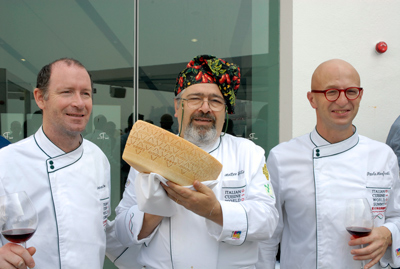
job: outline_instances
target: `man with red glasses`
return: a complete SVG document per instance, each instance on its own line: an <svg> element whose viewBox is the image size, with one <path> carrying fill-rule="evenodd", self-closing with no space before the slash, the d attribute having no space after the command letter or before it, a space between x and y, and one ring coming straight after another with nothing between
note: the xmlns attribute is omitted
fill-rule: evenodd
<svg viewBox="0 0 400 269"><path fill-rule="evenodd" d="M260 258L257 268L274 269L274 259L280 242L281 246L281 269L294 268L333 268L360 269L361 260L366 260L366 268L380 268L379 263L386 268L400 266L400 206L399 171L396 157L391 149L386 145L358 134L356 128L352 123L357 114L363 93L358 73L353 66L343 60L335 59L324 62L318 66L312 77L311 91L307 93L307 98L316 112L317 122L315 129L310 133L281 144L272 149L268 157L267 164L276 196L276 204L280 217L277 229L272 238L260 245ZM345 225L345 201L352 198L366 198L372 208L374 219L374 227L368 236L357 238L347 233Z"/></svg>

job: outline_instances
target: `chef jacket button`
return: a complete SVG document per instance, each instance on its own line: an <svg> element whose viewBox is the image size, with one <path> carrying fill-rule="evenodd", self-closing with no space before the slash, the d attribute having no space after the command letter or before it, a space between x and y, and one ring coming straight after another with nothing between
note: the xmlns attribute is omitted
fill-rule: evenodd
<svg viewBox="0 0 400 269"><path fill-rule="evenodd" d="M49 161L50 164L52 165L54 162L53 161Z"/></svg>
<svg viewBox="0 0 400 269"><path fill-rule="evenodd" d="M321 151L318 149L316 149L317 154L319 152Z"/></svg>
<svg viewBox="0 0 400 269"><path fill-rule="evenodd" d="M315 155L318 157L321 155L318 153Z"/></svg>
<svg viewBox="0 0 400 269"><path fill-rule="evenodd" d="M52 169L54 169L54 166L52 165L49 167Z"/></svg>

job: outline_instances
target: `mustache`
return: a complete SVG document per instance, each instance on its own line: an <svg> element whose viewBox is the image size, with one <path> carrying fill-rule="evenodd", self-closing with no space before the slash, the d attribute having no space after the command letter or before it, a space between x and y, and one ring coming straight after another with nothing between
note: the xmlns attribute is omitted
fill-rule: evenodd
<svg viewBox="0 0 400 269"><path fill-rule="evenodd" d="M216 121L216 117L213 115L209 113L199 112L198 113L191 115L190 119L191 123L194 119L199 117L213 120L214 122Z"/></svg>

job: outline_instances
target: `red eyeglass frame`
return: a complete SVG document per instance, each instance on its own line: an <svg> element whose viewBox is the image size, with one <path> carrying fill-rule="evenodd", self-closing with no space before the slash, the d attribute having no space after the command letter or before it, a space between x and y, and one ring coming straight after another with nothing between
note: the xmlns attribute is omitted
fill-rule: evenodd
<svg viewBox="0 0 400 269"><path fill-rule="evenodd" d="M325 90L311 90L311 92L318 93L324 93L326 100L328 100L330 102L335 102L340 96L341 92L344 92L345 96L348 100L353 100L357 99L360 95L360 94L363 89L362 87L349 87L345 89L340 89L332 88ZM339 91L338 97L334 100L329 100L326 95L326 91L327 92L331 90L335 90ZM358 95L354 98L348 98L346 91L350 89L358 89L359 91Z"/></svg>

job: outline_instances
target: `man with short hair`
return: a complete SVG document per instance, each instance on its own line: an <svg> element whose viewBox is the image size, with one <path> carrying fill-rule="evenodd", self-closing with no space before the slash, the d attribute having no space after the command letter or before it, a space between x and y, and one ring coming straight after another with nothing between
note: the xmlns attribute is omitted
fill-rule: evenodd
<svg viewBox="0 0 400 269"><path fill-rule="evenodd" d="M275 200L265 163L264 150L249 140L222 133L226 113L233 113L236 93L240 83L240 71L237 66L210 55L201 55L194 58L178 76L175 92L175 116L178 120L180 136L206 151L222 163L223 167L218 179L218 184L212 189L196 180L193 185L195 191L168 181L163 187L165 199L172 199L176 211L170 215L154 215L140 211L137 204L136 181L140 181L146 174L138 173L131 168L124 197L117 208L117 235L122 244L129 245L142 244L138 262L148 268L204 268L211 269L254 268L258 258L258 241L267 239L273 234L278 217L274 204ZM239 199L235 199L227 193L239 193Z"/></svg>
<svg viewBox="0 0 400 269"><path fill-rule="evenodd" d="M160 119L160 127L173 133L175 132L172 130L173 120L172 116L169 114L163 114Z"/></svg>
<svg viewBox="0 0 400 269"><path fill-rule="evenodd" d="M89 73L78 60L63 58L44 66L38 75L37 86L34 90L35 101L43 113L43 123L34 135L8 146L0 151L0 195L22 191L27 193L37 210L39 222L36 232L27 243L27 248L11 243L1 236L0 259L0 269L17 268L72 268L102 268L105 255L107 218L110 213L110 167L107 158L97 146L81 137L81 133L85 128L92 110L92 83Z"/></svg>
<svg viewBox="0 0 400 269"><path fill-rule="evenodd" d="M311 91L307 93L307 98L316 112L317 122L315 129L310 133L280 144L271 150L267 162L276 195L276 206L280 215L278 226L272 238L260 244L260 259L256 268L269 269L275 268L274 259L278 249L278 244L281 243L280 269L297 268L334 268L359 269L363 260L369 260L364 268L381 268L377 263L386 268L400 266L400 240L399 236L400 224L400 205L399 170L396 157L391 149L386 145L358 134L353 121L357 114L364 90L360 86L360 77L355 68L343 60L333 59L319 65L312 76ZM370 234L364 237L350 236L345 227L345 210L346 200L353 198L366 198L371 206L375 225Z"/></svg>
<svg viewBox="0 0 400 269"><path fill-rule="evenodd" d="M22 126L20 122L18 121L12 121L10 125L10 129L11 131L8 136L8 140L12 143L14 143L22 139L23 138L22 131Z"/></svg>
<svg viewBox="0 0 400 269"><path fill-rule="evenodd" d="M84 138L92 142L98 146L104 153L110 159L112 155L112 151L111 140L109 136L106 132L106 129L107 119L104 115L100 114L93 118L94 131L86 135L85 136Z"/></svg>

